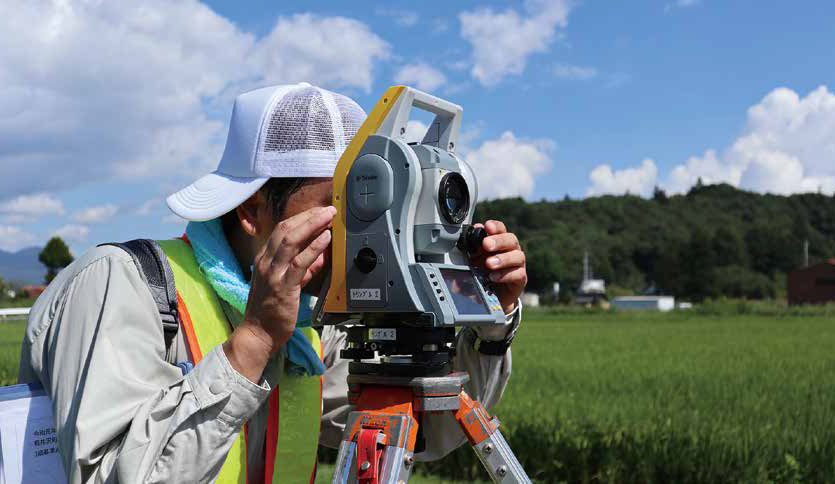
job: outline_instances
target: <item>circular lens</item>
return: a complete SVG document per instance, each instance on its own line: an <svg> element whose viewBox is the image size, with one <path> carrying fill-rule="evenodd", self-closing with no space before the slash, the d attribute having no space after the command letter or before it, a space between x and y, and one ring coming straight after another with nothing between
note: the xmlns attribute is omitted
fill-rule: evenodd
<svg viewBox="0 0 835 484"><path fill-rule="evenodd" d="M445 219L452 224L459 224L464 221L468 213L470 205L469 194L466 181L462 175L456 172L452 172L447 174L441 179L438 198L441 212Z"/></svg>

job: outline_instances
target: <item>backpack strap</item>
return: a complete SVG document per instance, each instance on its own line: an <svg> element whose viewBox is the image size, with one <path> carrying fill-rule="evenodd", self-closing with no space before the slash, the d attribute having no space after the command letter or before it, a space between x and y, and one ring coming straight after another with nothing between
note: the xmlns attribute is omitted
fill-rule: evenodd
<svg viewBox="0 0 835 484"><path fill-rule="evenodd" d="M176 290L173 273L166 256L157 242L149 239L137 239L122 243L110 243L100 244L100 246L110 245L121 248L131 256L139 271L149 288L156 305L162 321L166 348L170 346L179 329L179 319Z"/></svg>

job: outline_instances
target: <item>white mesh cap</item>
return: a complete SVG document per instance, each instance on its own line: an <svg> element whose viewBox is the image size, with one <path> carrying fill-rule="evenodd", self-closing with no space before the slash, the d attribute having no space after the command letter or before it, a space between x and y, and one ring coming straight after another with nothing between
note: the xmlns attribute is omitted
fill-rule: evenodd
<svg viewBox="0 0 835 484"><path fill-rule="evenodd" d="M232 210L258 190L271 177L332 177L337 162L366 117L365 112L350 98L304 83L292 85L271 86L242 94L235 99L225 150L216 170L168 197L167 202L173 212L188 220L209 220Z"/></svg>

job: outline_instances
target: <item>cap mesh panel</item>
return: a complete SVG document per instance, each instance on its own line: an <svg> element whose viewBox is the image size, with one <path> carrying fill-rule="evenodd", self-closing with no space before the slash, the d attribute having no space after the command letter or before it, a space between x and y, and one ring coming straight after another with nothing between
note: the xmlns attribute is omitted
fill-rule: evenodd
<svg viewBox="0 0 835 484"><path fill-rule="evenodd" d="M319 92L313 87L295 90L283 96L276 105L267 128L263 151L283 153L299 150L335 151L334 135L331 125L331 116L326 107Z"/></svg>
<svg viewBox="0 0 835 484"><path fill-rule="evenodd" d="M336 104L341 114L343 129L345 136L345 145L347 146L356 134L366 117L365 113L358 104L349 98L338 94L334 94Z"/></svg>

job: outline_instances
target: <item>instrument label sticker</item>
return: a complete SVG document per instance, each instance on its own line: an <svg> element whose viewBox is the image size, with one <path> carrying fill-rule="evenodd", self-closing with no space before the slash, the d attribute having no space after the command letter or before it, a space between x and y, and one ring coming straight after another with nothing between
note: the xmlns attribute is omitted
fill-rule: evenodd
<svg viewBox="0 0 835 484"><path fill-rule="evenodd" d="M357 301L381 301L381 292L379 288L360 288L358 289L350 289L350 299Z"/></svg>
<svg viewBox="0 0 835 484"><path fill-rule="evenodd" d="M370 328L369 331L369 339L371 340L396 341L396 328Z"/></svg>

